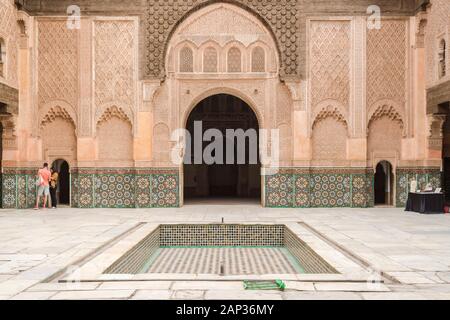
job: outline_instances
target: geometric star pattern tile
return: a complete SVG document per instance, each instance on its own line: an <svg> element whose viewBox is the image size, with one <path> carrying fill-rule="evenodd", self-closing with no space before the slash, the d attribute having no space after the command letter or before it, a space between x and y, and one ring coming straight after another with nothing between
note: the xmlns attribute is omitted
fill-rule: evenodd
<svg viewBox="0 0 450 320"><path fill-rule="evenodd" d="M79 168L72 171L71 176L71 207L86 208L153 208L180 207L180 197L179 173L177 169L157 169L153 168L141 169L91 169ZM356 207L365 208L374 206L374 174L372 170L344 168L310 169L289 168L280 170L278 174L265 176L265 203L266 207L289 208L336 207ZM0 180L1 190L1 202L2 208L31 208L35 205L36 190L36 168L5 168ZM418 188L422 189L430 182L434 189L441 186L441 174L439 168L398 168L396 172L396 206L405 207L410 183L412 179L418 180Z"/></svg>

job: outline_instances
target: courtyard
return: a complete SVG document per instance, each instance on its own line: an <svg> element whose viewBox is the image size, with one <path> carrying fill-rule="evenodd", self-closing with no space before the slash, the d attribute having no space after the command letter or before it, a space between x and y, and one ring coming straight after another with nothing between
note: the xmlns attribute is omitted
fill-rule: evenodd
<svg viewBox="0 0 450 320"><path fill-rule="evenodd" d="M0 211L0 299L207 299L248 299L252 300L329 299L450 299L450 219L448 215L423 215L407 212L397 208L269 209L252 202L223 202L205 201L189 203L181 208L157 209L90 209L60 208L56 210L24 210L4 209ZM269 290L244 290L242 280L247 277L198 277L181 274L177 276L160 274L156 277L104 277L87 281L70 281L81 270L116 246L124 245L133 234L141 232L152 225L171 224L200 224L223 223L228 224L283 224L303 230L305 239L316 239L317 249L336 265L356 269L367 270L365 276L348 274L344 277L325 275L320 277L304 274L281 279L286 283L285 291ZM277 275L268 275L267 279L278 279ZM257 277L249 274L248 279ZM85 277L81 271L80 278Z"/></svg>

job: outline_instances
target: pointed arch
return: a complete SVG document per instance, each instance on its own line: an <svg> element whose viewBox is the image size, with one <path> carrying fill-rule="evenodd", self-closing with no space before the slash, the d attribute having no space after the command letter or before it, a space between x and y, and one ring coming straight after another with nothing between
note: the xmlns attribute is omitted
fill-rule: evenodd
<svg viewBox="0 0 450 320"><path fill-rule="evenodd" d="M132 122L124 111L120 107L114 106L110 106L105 109L103 113L98 119L96 123L97 144L98 152L98 160L131 161L133 158L133 139Z"/></svg>
<svg viewBox="0 0 450 320"><path fill-rule="evenodd" d="M112 104L110 105L105 105L97 109L96 118L95 122L97 127L100 123L107 121L113 117L116 117L125 121L129 122L130 125L133 126L133 118L131 110L128 108L121 106L117 104Z"/></svg>
<svg viewBox="0 0 450 320"><path fill-rule="evenodd" d="M402 135L405 136L406 132L404 123L403 119L404 119L403 113L400 108L395 102L388 100L383 100L374 105L369 109L367 125L368 130L372 122L383 117L386 117L393 121L400 127L402 131ZM366 131L369 133L369 130Z"/></svg>
<svg viewBox="0 0 450 320"><path fill-rule="evenodd" d="M59 118L66 120L70 122L74 125L75 131L77 127L77 116L72 106L68 103L64 101L60 100L61 101L53 101L46 104L39 110L39 128L42 129L46 125L54 121Z"/></svg>
<svg viewBox="0 0 450 320"><path fill-rule="evenodd" d="M349 128L347 118L345 110L338 102L334 101L324 101L316 107L313 113L311 125L311 130L313 130L315 125L319 122L327 118L332 118L338 122L342 123L345 127L347 131L347 136Z"/></svg>
<svg viewBox="0 0 450 320"><path fill-rule="evenodd" d="M341 110L342 109L337 102L331 102L323 105L321 108L317 108L312 122L311 129L312 161L327 161L346 160L347 156L347 139L349 135L349 130L346 118Z"/></svg>
<svg viewBox="0 0 450 320"><path fill-rule="evenodd" d="M384 100L374 105L369 109L367 127L367 158L371 161L376 158L380 158L399 159L401 154L402 138L406 137L406 132L403 120L403 116L400 108L394 101ZM393 165L395 166L395 161L393 161Z"/></svg>
<svg viewBox="0 0 450 320"><path fill-rule="evenodd" d="M42 149L44 159L52 159L60 157L66 157L72 164L77 158L77 128L75 115L70 105L61 101L59 102L55 102L45 105L40 111L39 134L42 139Z"/></svg>

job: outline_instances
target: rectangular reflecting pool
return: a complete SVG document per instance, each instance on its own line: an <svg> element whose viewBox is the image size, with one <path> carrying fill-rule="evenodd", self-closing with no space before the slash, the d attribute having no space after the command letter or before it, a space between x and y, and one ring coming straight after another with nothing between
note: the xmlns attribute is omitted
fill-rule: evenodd
<svg viewBox="0 0 450 320"><path fill-rule="evenodd" d="M204 224L164 224L159 226L135 245L106 269L103 274L200 274L233 275L295 274L337 274L338 272L287 227L283 225Z"/></svg>

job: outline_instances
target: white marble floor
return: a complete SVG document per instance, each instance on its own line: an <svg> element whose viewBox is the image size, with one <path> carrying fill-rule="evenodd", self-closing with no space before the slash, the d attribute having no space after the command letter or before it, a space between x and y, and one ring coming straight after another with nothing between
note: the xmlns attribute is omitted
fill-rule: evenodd
<svg viewBox="0 0 450 320"><path fill-rule="evenodd" d="M64 209L42 211L24 210L0 210L0 299L450 299L450 215L420 215L393 208L353 209L276 209L261 208L257 203L228 203L224 205L207 203L190 203L182 208L172 209ZM373 270L381 271L389 278L397 281L378 285L356 282L343 282L287 281L287 290L283 292L273 291L245 291L239 281L135 281L72 283L45 282L67 268L74 270L99 248L142 222L161 223L202 223L221 222L222 217L226 223L253 222L282 223L303 222L368 264Z"/></svg>

